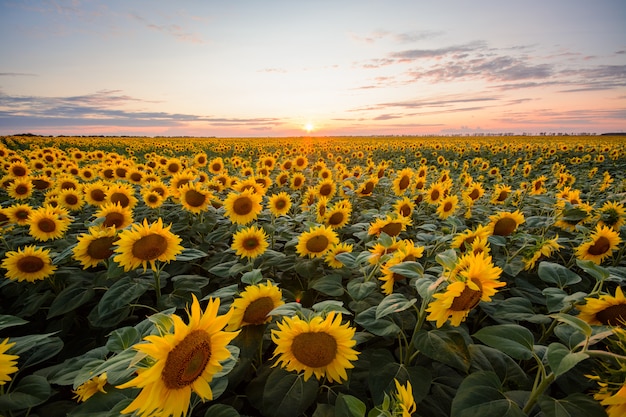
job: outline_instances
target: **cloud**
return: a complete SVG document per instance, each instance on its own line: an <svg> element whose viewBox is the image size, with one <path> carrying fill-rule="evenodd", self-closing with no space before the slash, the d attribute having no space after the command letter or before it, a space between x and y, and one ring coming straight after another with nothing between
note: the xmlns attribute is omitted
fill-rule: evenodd
<svg viewBox="0 0 626 417"><path fill-rule="evenodd" d="M179 24L173 23L160 24L152 22L135 12L130 13L131 18L141 23L146 27L150 29L166 35L174 37L177 41L186 42L201 44L205 42L199 34L189 31ZM171 16L167 16L168 20L170 20ZM197 20L199 18L193 18L193 20Z"/></svg>
<svg viewBox="0 0 626 417"><path fill-rule="evenodd" d="M443 31L432 31L428 30L404 32L399 33L381 29L382 30L377 30L364 35L360 35L353 32L349 32L349 37L353 40L359 43L372 44L384 39L390 39L395 42L400 43L411 43L434 38L443 34Z"/></svg>
<svg viewBox="0 0 626 417"><path fill-rule="evenodd" d="M28 76L26 77L34 76L38 76L37 74L31 73L11 72L0 72L0 76L15 77Z"/></svg>
<svg viewBox="0 0 626 417"><path fill-rule="evenodd" d="M11 96L0 91L0 123L3 127L12 129L34 127L93 126L158 127L169 126L183 126L188 123L199 123L211 126L236 126L269 127L279 125L283 122L276 118L226 118L211 116L177 113L124 110L123 107L132 104L136 105L150 102L123 94L120 90L103 90L91 94L63 97L17 96Z"/></svg>
<svg viewBox="0 0 626 417"><path fill-rule="evenodd" d="M461 57L466 56L467 52L472 52L478 50L484 50L487 44L483 41L476 41L465 44L433 49L413 49L389 53L390 58L396 59L400 62L406 62L428 58L439 58L445 56L454 56Z"/></svg>

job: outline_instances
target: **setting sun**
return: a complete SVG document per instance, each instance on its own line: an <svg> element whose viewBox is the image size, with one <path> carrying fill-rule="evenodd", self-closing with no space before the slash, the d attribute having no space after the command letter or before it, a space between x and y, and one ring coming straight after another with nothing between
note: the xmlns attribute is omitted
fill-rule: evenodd
<svg viewBox="0 0 626 417"><path fill-rule="evenodd" d="M303 127L303 128L307 133L311 133L314 129L314 126L312 122L307 122Z"/></svg>

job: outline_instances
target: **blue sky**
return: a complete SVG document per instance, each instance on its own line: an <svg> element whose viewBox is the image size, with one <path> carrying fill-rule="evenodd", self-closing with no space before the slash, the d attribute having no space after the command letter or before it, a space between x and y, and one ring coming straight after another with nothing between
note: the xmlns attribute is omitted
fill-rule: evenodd
<svg viewBox="0 0 626 417"><path fill-rule="evenodd" d="M314 135L443 134L490 132L587 132L626 131L626 2L621 0L487 1L175 1L25 1L0 1L0 134L18 133L65 134L236 136L300 136L308 123Z"/></svg>

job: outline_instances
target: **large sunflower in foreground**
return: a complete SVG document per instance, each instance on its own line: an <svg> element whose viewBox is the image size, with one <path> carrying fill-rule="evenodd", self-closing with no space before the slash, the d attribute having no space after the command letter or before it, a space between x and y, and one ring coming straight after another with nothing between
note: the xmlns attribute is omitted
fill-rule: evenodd
<svg viewBox="0 0 626 417"><path fill-rule="evenodd" d="M258 215L262 210L261 202L263 197L264 196L249 189L241 192L242 193L233 192L229 193L224 202L225 215L230 219L232 223L243 225L248 224L256 219Z"/></svg>
<svg viewBox="0 0 626 417"><path fill-rule="evenodd" d="M577 308L581 311L577 317L590 324L595 325L626 326L626 299L621 287L617 286L613 297L609 294L602 295L598 298L585 298L586 304Z"/></svg>
<svg viewBox="0 0 626 417"><path fill-rule="evenodd" d="M576 255L579 260L589 260L599 265L607 258L611 256L613 251L618 249L621 239L618 232L606 226L598 225L594 233L590 236L590 240L580 245L576 250Z"/></svg>
<svg viewBox="0 0 626 417"><path fill-rule="evenodd" d="M127 271L134 269L142 265L145 271L149 263L153 271L157 271L156 261L167 262L175 259L177 255L181 253L184 248L179 244L182 240L180 237L170 231L171 225L163 228L163 223L161 217L156 222L149 224L145 218L142 224L134 223L130 229L123 230L119 235L119 239L115 251L119 254L114 257L114 261L119 264Z"/></svg>
<svg viewBox="0 0 626 417"><path fill-rule="evenodd" d="M490 257L482 253L476 255L470 252L466 269L460 271L456 277L456 281L449 284L443 293L438 293L433 296L435 300L431 302L426 310L429 314L426 320L436 321L436 326L440 327L449 320L452 326L459 326L473 308L477 306L480 301L490 301L492 296L497 292L496 289L507 284L499 280L502 269L493 265Z"/></svg>
<svg viewBox="0 0 626 417"><path fill-rule="evenodd" d="M103 228L96 226L91 226L87 233L83 233L77 238L78 242L73 249L73 258L81 263L84 269L97 266L100 263L108 259L114 252L113 248L116 237L116 229L113 227Z"/></svg>
<svg viewBox="0 0 626 417"><path fill-rule="evenodd" d="M296 248L297 253L303 257L307 255L312 258L322 257L331 247L339 243L339 239L337 233L332 228L322 225L320 226L311 227L308 232L303 232L298 238L298 242Z"/></svg>
<svg viewBox="0 0 626 417"><path fill-rule="evenodd" d="M50 256L50 250L36 247L32 244L16 251L11 251L7 252L1 266L7 270L6 277L12 280L20 282L23 281L33 282L42 280L53 274L57 267L53 265Z"/></svg>
<svg viewBox="0 0 626 417"><path fill-rule="evenodd" d="M518 226L525 222L524 216L518 209L514 212L499 212L490 216L490 222L487 227L488 227L491 235L504 236L508 236L515 232Z"/></svg>
<svg viewBox="0 0 626 417"><path fill-rule="evenodd" d="M237 255L242 257L246 257L250 259L254 259L265 252L269 245L267 241L267 235L263 229L252 226L253 227L243 228L234 234L231 249L235 250Z"/></svg>
<svg viewBox="0 0 626 417"><path fill-rule="evenodd" d="M209 384L216 373L223 369L221 362L232 356L227 346L238 332L227 332L223 331L233 311L218 317L219 299L211 299L203 313L194 294L191 309L188 313L190 323L186 324L176 313L171 316L174 327L173 332L162 335L149 335L144 338L145 342L134 345L134 349L147 356L147 367L138 369L136 378L116 387L121 389L132 388L141 388L140 394L120 413L136 413L141 416L171 416L180 417L188 412L192 391L204 401L213 399L213 393Z"/></svg>
<svg viewBox="0 0 626 417"><path fill-rule="evenodd" d="M284 304L281 290L268 280L265 284L262 283L254 285L249 285L232 304L233 313L225 330L236 330L247 325L257 325L269 322L271 318L268 313L279 306Z"/></svg>
<svg viewBox="0 0 626 417"><path fill-rule="evenodd" d="M16 355L6 354L9 349L15 345L15 342L9 343L9 339L7 338L2 342L0 344L0 387L11 380L10 374L12 374L18 371L17 364L17 359L20 357Z"/></svg>
<svg viewBox="0 0 626 417"><path fill-rule="evenodd" d="M331 382L340 382L348 379L346 370L355 367L351 362L357 360L358 351L353 349L356 343L354 339L355 328L349 326L349 322L341 325L342 317L340 313L330 312L324 320L321 316L316 316L309 320L304 320L298 317L285 317L282 322L278 323L278 330L272 330L272 339L276 345L273 356L278 358L274 366L279 365L288 371L303 372L305 382L313 375L318 379L325 377Z"/></svg>
<svg viewBox="0 0 626 417"><path fill-rule="evenodd" d="M37 240L40 241L47 241L63 237L71 222L71 219L66 210L52 207L52 206L47 205L34 210L30 215L28 220L29 228L29 234Z"/></svg>

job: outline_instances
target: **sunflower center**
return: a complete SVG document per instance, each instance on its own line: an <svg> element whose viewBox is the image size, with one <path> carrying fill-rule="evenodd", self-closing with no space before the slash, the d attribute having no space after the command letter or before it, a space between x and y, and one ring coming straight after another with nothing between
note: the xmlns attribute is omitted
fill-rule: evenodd
<svg viewBox="0 0 626 417"><path fill-rule="evenodd" d="M115 238L114 236L107 236L98 238L91 242L87 248L87 253L91 258L96 259L107 259L114 253L111 248Z"/></svg>
<svg viewBox="0 0 626 417"><path fill-rule="evenodd" d="M206 195L202 193L195 190L189 190L185 193L185 197L187 204L192 207L199 207L203 205L206 201Z"/></svg>
<svg viewBox="0 0 626 417"><path fill-rule="evenodd" d="M329 184L325 184L320 187L319 194L322 196L328 196L331 194L332 190L332 186Z"/></svg>
<svg viewBox="0 0 626 417"><path fill-rule="evenodd" d="M508 191L501 191L498 196L497 201L500 202L505 201L508 196Z"/></svg>
<svg viewBox="0 0 626 417"><path fill-rule="evenodd" d="M259 245L259 240L255 237L250 237L246 239L245 239L243 243L243 245L247 250L251 250L257 248Z"/></svg>
<svg viewBox="0 0 626 417"><path fill-rule="evenodd" d="M435 201L439 199L440 195L440 194L439 190L435 189L434 191L433 189L430 195L431 200Z"/></svg>
<svg viewBox="0 0 626 417"><path fill-rule="evenodd" d="M209 334L203 330L196 330L191 332L169 352L161 377L166 387L170 389L181 389L191 384L201 375L205 368L211 357L211 339Z"/></svg>
<svg viewBox="0 0 626 417"><path fill-rule="evenodd" d="M291 347L293 354L297 360L303 364L312 368L317 368L326 366L333 362L336 356L337 350L337 342L332 336L324 332L307 332L295 336Z"/></svg>
<svg viewBox="0 0 626 417"><path fill-rule="evenodd" d="M477 279L472 279L472 281L478 286L479 290L474 290L466 286L459 296L455 297L451 306L450 309L454 311L466 311L470 310L476 306L480 301L482 294L482 286L481 282Z"/></svg>
<svg viewBox="0 0 626 417"><path fill-rule="evenodd" d="M402 231L402 224L399 222L392 222L380 228L382 232L384 232L391 237L396 236Z"/></svg>
<svg viewBox="0 0 626 417"><path fill-rule="evenodd" d="M344 219L344 217L343 213L339 212L335 212L337 213L334 213L329 217L328 222L331 225L338 225L342 223Z"/></svg>
<svg viewBox="0 0 626 417"><path fill-rule="evenodd" d="M26 273L34 273L39 271L43 269L45 265L44 261L39 257L30 255L22 258L18 260L17 265L19 271Z"/></svg>
<svg viewBox="0 0 626 417"><path fill-rule="evenodd" d="M402 205L399 210L399 212L403 217L407 217L411 215L411 207L408 205Z"/></svg>
<svg viewBox="0 0 626 417"><path fill-rule="evenodd" d="M280 210L284 209L287 205L287 202L283 199L279 199L275 201L275 205L274 203L276 209Z"/></svg>
<svg viewBox="0 0 626 417"><path fill-rule="evenodd" d="M306 247L309 252L315 253L319 253L324 251L328 248L329 242L328 237L321 235L317 235L309 239L306 243Z"/></svg>
<svg viewBox="0 0 626 417"><path fill-rule="evenodd" d="M54 220L46 218L44 218L39 221L37 225L39 229L40 230L45 233L51 233L55 231L56 229L56 224Z"/></svg>
<svg viewBox="0 0 626 417"><path fill-rule="evenodd" d="M604 236L600 236L588 249L588 253L592 255L601 255L606 253L610 248L611 247L609 239Z"/></svg>
<svg viewBox="0 0 626 417"><path fill-rule="evenodd" d="M122 213L115 212L111 212L111 213L106 214L105 219L103 223L103 226L108 227L114 226L116 229L121 227L124 223L124 217Z"/></svg>
<svg viewBox="0 0 626 417"><path fill-rule="evenodd" d="M619 304L617 305L613 305L606 308L596 314L596 318L602 323L606 325L617 326L623 326L626 322L626 304Z"/></svg>
<svg viewBox="0 0 626 417"><path fill-rule="evenodd" d="M111 203L115 204L117 203L122 207L126 207L130 204L130 200L128 196L126 194L122 193L113 193L110 199Z"/></svg>
<svg viewBox="0 0 626 417"><path fill-rule="evenodd" d="M134 243L132 249L132 254L137 258L144 260L152 260L156 259L167 250L168 243L165 237L158 234L151 234L141 238Z"/></svg>
<svg viewBox="0 0 626 417"><path fill-rule="evenodd" d="M66 196L65 199L66 204L71 205L75 205L79 202L77 196L72 194L70 194Z"/></svg>
<svg viewBox="0 0 626 417"><path fill-rule="evenodd" d="M479 190L477 189L473 189L471 193L469 193L469 197L473 200L476 200L479 196Z"/></svg>
<svg viewBox="0 0 626 417"><path fill-rule="evenodd" d="M443 211L447 213L447 212L451 211L452 207L453 206L451 202L447 202L444 204Z"/></svg>
<svg viewBox="0 0 626 417"><path fill-rule="evenodd" d="M252 210L252 201L248 196L244 196L235 200L233 204L233 211L238 215L244 216L249 214Z"/></svg>
<svg viewBox="0 0 626 417"><path fill-rule="evenodd" d="M367 183L366 181L363 191L364 194L370 194L373 192L374 184L373 182L369 181Z"/></svg>
<svg viewBox="0 0 626 417"><path fill-rule="evenodd" d="M26 210L19 210L14 213L14 214L17 219L23 220L27 220L29 215L30 215L30 212Z"/></svg>
<svg viewBox="0 0 626 417"><path fill-rule="evenodd" d="M26 169L20 166L14 166L12 169L12 173L16 176L25 176L27 172L26 173Z"/></svg>
<svg viewBox="0 0 626 417"><path fill-rule="evenodd" d="M100 189L95 189L90 192L90 194L91 198L95 201L97 201L101 202L105 200L106 196L104 191Z"/></svg>
<svg viewBox="0 0 626 417"><path fill-rule="evenodd" d="M217 172L221 171L222 169L222 168L221 164L217 163L213 163L211 167L212 171Z"/></svg>
<svg viewBox="0 0 626 417"><path fill-rule="evenodd" d="M251 324L260 324L264 323L267 318L267 314L274 308L273 300L269 297L262 297L255 300L246 308L243 318L243 322Z"/></svg>
<svg viewBox="0 0 626 417"><path fill-rule="evenodd" d="M405 176L403 176L399 182L399 189L401 190L405 190L409 185L410 181L409 177Z"/></svg>
<svg viewBox="0 0 626 417"><path fill-rule="evenodd" d="M28 194L29 190L28 186L21 184L16 187L15 191L17 195L24 195Z"/></svg>
<svg viewBox="0 0 626 417"><path fill-rule="evenodd" d="M507 217L506 218L502 218L497 221L494 226L493 233L494 235L503 236L507 236L511 234L515 229L517 225L516 221L513 218Z"/></svg>

